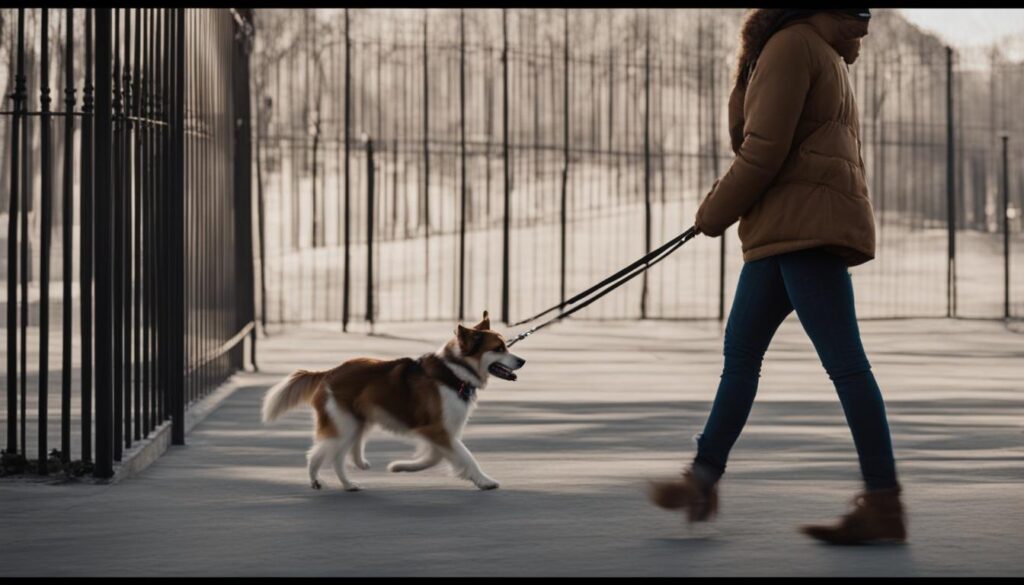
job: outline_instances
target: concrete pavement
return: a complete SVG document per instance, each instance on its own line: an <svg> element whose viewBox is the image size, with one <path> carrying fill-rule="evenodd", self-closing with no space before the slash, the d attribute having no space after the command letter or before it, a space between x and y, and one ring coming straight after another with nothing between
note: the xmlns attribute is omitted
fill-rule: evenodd
<svg viewBox="0 0 1024 585"><path fill-rule="evenodd" d="M323 368L355 355L413 356L440 346L454 325L447 322L379 326L380 335L339 334L335 325L307 326L261 341L261 373L239 375L239 389L189 435L187 446L174 448L139 476L114 485L0 483L0 575L588 575L597 576L686 575L1021 575L1024 563L1024 338L994 323L937 320L863 322L864 341L885 396L909 513L910 543L903 546L836 548L813 543L795 530L799 523L833 518L844 511L859 485L855 451L836 396L797 320L784 323L766 359L759 396L721 487L721 515L714 523L688 527L681 517L648 505L643 492L645 479L674 474L693 453L692 439L707 415L722 361L718 324L655 322L566 322L528 339L515 349L529 361L516 383L491 382L464 438L486 471L502 483L499 490L483 493L439 468L415 474L388 474L386 463L409 454L410 446L377 430L366 449L374 469L351 473L367 491L344 493L329 468L323 471L324 491L309 490L303 459L311 437L308 410L294 411L270 427L258 422L262 391L296 367Z"/></svg>

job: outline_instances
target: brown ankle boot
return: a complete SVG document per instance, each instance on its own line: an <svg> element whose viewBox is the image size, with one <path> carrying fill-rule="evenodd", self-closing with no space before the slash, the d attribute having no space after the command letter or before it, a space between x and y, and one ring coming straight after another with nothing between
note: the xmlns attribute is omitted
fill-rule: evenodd
<svg viewBox="0 0 1024 585"><path fill-rule="evenodd" d="M716 514L718 505L717 494L717 485L709 485L695 477L692 469L687 469L683 474L682 479L662 481L652 481L649 485L649 497L654 504L665 509L686 509L687 517L690 522L708 520Z"/></svg>
<svg viewBox="0 0 1024 585"><path fill-rule="evenodd" d="M841 518L837 524L828 526L822 525L806 525L801 527L802 532L814 538L833 544L859 544L888 541L903 542L906 538L904 510L900 500L901 487L891 489L863 492L854 499L855 509Z"/></svg>

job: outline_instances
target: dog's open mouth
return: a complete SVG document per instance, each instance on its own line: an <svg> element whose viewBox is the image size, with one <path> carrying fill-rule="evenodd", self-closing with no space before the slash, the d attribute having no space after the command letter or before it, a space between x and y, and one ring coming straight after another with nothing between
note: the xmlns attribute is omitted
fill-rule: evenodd
<svg viewBox="0 0 1024 585"><path fill-rule="evenodd" d="M490 373L502 379L510 381L515 381L517 378L516 374L509 368L499 363L492 363L488 369Z"/></svg>

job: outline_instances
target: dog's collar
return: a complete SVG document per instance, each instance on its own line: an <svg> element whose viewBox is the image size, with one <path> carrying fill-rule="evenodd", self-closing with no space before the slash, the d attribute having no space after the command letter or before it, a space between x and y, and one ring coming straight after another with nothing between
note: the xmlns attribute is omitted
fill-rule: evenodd
<svg viewBox="0 0 1024 585"><path fill-rule="evenodd" d="M429 353L421 356L417 361L426 374L455 391L461 400L468 403L476 397L477 387L457 376L443 359L434 354Z"/></svg>

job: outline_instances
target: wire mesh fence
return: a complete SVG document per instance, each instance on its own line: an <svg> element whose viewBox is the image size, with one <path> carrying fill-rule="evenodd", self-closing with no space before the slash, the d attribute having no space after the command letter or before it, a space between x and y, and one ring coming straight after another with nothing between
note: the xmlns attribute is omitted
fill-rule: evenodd
<svg viewBox="0 0 1024 585"><path fill-rule="evenodd" d="M321 10L298 12L258 10L255 73L262 285L260 312L264 325L319 320L342 322L462 318L487 308L509 322L565 298L690 226L698 203L730 162L725 110L743 11L728 9L621 10ZM1024 315L1024 277L1004 271L1021 250L1021 103L1012 99L1020 82L1021 63L953 51L905 22L895 11L879 10L859 61L849 68L861 111L863 151L877 223L877 260L854 269L860 315L870 318L963 316L996 317ZM654 270L588 310L586 318L719 319L725 314L742 260L734 229L722 240L699 238ZM1008 231L1004 229L1000 132L1008 133Z"/></svg>

